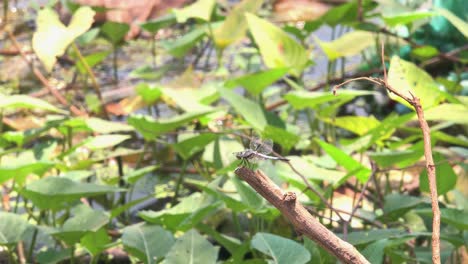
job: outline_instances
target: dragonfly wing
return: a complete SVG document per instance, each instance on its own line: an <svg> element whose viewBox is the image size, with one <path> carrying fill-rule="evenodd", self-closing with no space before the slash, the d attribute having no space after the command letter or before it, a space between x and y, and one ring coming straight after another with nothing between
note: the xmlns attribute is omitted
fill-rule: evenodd
<svg viewBox="0 0 468 264"><path fill-rule="evenodd" d="M270 139L267 139L263 140L261 145L259 147L257 151L258 152L262 154L268 154L272 152L273 148L273 141Z"/></svg>
<svg viewBox="0 0 468 264"><path fill-rule="evenodd" d="M259 137L255 136L254 135L251 139L249 146L250 149L256 151L257 151L260 146L261 146L262 142L262 141Z"/></svg>

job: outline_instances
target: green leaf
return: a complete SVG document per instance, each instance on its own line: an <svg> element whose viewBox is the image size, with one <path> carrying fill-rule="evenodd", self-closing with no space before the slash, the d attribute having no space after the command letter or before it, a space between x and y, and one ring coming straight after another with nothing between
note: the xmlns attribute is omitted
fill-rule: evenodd
<svg viewBox="0 0 468 264"><path fill-rule="evenodd" d="M111 242L112 242L105 228L101 228L96 232L89 232L81 238L80 243L80 245L84 247L92 256L96 256L103 251L111 246Z"/></svg>
<svg viewBox="0 0 468 264"><path fill-rule="evenodd" d="M292 263L307 263L311 257L309 252L300 244L292 240L281 237L276 235L265 233L256 233L251 242L251 247L258 250L263 253L271 257L273 260L268 262L281 264Z"/></svg>
<svg viewBox="0 0 468 264"><path fill-rule="evenodd" d="M365 31L353 31L343 35L339 38L333 41L329 42L324 42L316 37L314 38L315 40L325 53L327 55L328 59L332 61L338 59L336 58L351 56L359 54L365 49L374 45L375 43L376 34L371 32ZM352 45L349 44L352 43Z"/></svg>
<svg viewBox="0 0 468 264"><path fill-rule="evenodd" d="M314 140L321 146L323 150L339 164L345 168L349 172L356 176L359 181L363 183L367 181L370 175L371 171L367 168L340 149L319 139Z"/></svg>
<svg viewBox="0 0 468 264"><path fill-rule="evenodd" d="M234 7L223 22L220 27L213 32L213 36L215 43L218 48L223 49L228 46L239 41L244 38L247 30L247 23L244 16L247 12L251 13L255 13L260 7L263 2L262 0L243 0Z"/></svg>
<svg viewBox="0 0 468 264"><path fill-rule="evenodd" d="M388 83L397 91L401 94L412 99L412 94L420 99L423 110L439 104L443 100L444 96L440 91L437 84L428 73L422 70L412 63L403 60L396 56L393 56L390 63L390 68L388 72ZM398 96L389 92L389 97L403 104L412 109L414 108L407 102Z"/></svg>
<svg viewBox="0 0 468 264"><path fill-rule="evenodd" d="M449 191L455 188L457 180L457 175L448 161L442 154L438 153L434 153L433 156L434 161L436 170L436 178L437 192L439 196L444 195ZM430 193L428 180L427 169L425 168L421 173L419 177L419 183L420 181L419 187L422 192Z"/></svg>
<svg viewBox="0 0 468 264"><path fill-rule="evenodd" d="M156 19L148 21L144 23L140 24L141 28L145 30L154 34L158 32L160 29L165 28L177 22L176 19L175 15L172 13L168 13L168 14L161 16Z"/></svg>
<svg viewBox="0 0 468 264"><path fill-rule="evenodd" d="M56 107L43 100L32 97L25 95L18 95L4 96L0 95L0 110L9 109L16 109L20 108L31 109L37 109L54 112L59 113L66 114L67 112Z"/></svg>
<svg viewBox="0 0 468 264"><path fill-rule="evenodd" d="M155 120L149 116L137 115L130 116L128 120L128 124L136 128L137 131L141 133L146 140L152 140L161 134L169 132L190 122L194 120L212 112L213 111L193 111L195 112L190 112L167 119Z"/></svg>
<svg viewBox="0 0 468 264"><path fill-rule="evenodd" d="M144 65L140 67L136 68L129 73L129 77L137 79L148 80L158 80L165 76L168 71L172 68L172 65L168 64L160 66L156 69L153 67L148 65ZM145 102L148 103L145 97L143 96L142 96ZM149 85L145 83L146 84L144 85L149 87ZM139 84L137 87L140 86Z"/></svg>
<svg viewBox="0 0 468 264"><path fill-rule="evenodd" d="M353 245L356 246L366 244L384 239L394 238L398 238L402 236L407 234L407 232L403 230L397 229L382 229L380 230L361 231L353 232L349 233L347 237L347 241Z"/></svg>
<svg viewBox="0 0 468 264"><path fill-rule="evenodd" d="M215 6L216 2L215 0L198 0L192 4L185 7L181 9L174 9L173 12L176 18L178 23L185 23L188 19L192 18L196 18L201 19L205 21L210 21L211 15Z"/></svg>
<svg viewBox="0 0 468 264"><path fill-rule="evenodd" d="M173 145L174 148L181 157L185 160L187 160L197 153L204 150L206 146L218 137L219 136L215 134L211 134L205 133L207 134L196 135L194 136L179 142L177 144Z"/></svg>
<svg viewBox="0 0 468 264"><path fill-rule="evenodd" d="M410 196L406 195L396 194L390 194L385 197L385 201L383 210L385 216L391 219L397 219L413 208L423 203L424 203L424 199L417 197Z"/></svg>
<svg viewBox="0 0 468 264"><path fill-rule="evenodd" d="M223 88L219 88L220 93L223 98L233 107L235 111L239 114L254 128L259 131L263 131L263 130L267 124L267 119L265 113L263 109L259 104L252 101L232 91Z"/></svg>
<svg viewBox="0 0 468 264"><path fill-rule="evenodd" d="M61 249L57 250L52 248L50 248L44 251L40 251L37 255L37 259L38 263L45 264L53 264L60 263L70 258L71 253L72 255L72 250L71 248Z"/></svg>
<svg viewBox="0 0 468 264"><path fill-rule="evenodd" d="M103 134L106 134L118 132L129 132L134 131L134 128L124 123L119 122L115 122L109 121L94 117L92 117L84 119L85 123L92 131Z"/></svg>
<svg viewBox="0 0 468 264"><path fill-rule="evenodd" d="M380 123L375 117L371 116L367 117L363 116L344 116L338 117L332 119L328 118L322 120L333 125L343 128L352 132L360 136L361 136L367 133L371 130L378 126Z"/></svg>
<svg viewBox="0 0 468 264"><path fill-rule="evenodd" d="M25 197L29 199L38 207L42 209L51 209L56 210L64 208L83 197L90 197L115 192L120 192L125 190L109 186L98 185L90 183L79 183L66 178L52 177L48 177L34 181L27 185L20 191Z"/></svg>
<svg viewBox="0 0 468 264"><path fill-rule="evenodd" d="M10 179L14 178L16 181L23 182L26 176L30 174L35 174L41 176L56 164L44 161L37 161L32 163L12 165L8 166L0 166L0 184Z"/></svg>
<svg viewBox="0 0 468 264"><path fill-rule="evenodd" d="M250 93L254 95L258 95L262 93L268 86L275 82L282 77L288 72L288 68L277 68L245 75L235 79L230 80L225 83L225 87L229 88L233 88L238 85L243 87Z"/></svg>
<svg viewBox="0 0 468 264"><path fill-rule="evenodd" d="M358 10L356 2L351 2L349 3L343 4L330 9L322 16L320 20L332 27L334 27L340 24L348 23L351 22L355 22L357 18Z"/></svg>
<svg viewBox="0 0 468 264"><path fill-rule="evenodd" d="M262 135L264 138L268 138L273 140L276 143L280 144L284 149L283 149L285 153L286 153L297 144L300 138L297 134L292 133L282 128L270 125L267 125L264 129Z"/></svg>
<svg viewBox="0 0 468 264"><path fill-rule="evenodd" d="M197 192L182 199L179 204L171 208L158 211L140 211L137 215L146 221L152 223L159 224L171 230L179 230L184 231L193 227L201 221L207 216L215 211L221 205L221 201L215 201L210 197Z"/></svg>
<svg viewBox="0 0 468 264"><path fill-rule="evenodd" d="M334 185L340 181L345 175L345 173L341 171L326 169L322 167L318 166L314 164L313 160L317 160L317 156L305 155L299 156L288 156L293 167L304 175L307 180L312 181L324 181ZM300 177L288 166L283 166L287 169L283 169L279 172L281 177L288 182L300 188L305 188L304 180Z"/></svg>
<svg viewBox="0 0 468 264"><path fill-rule="evenodd" d="M366 91L346 90L337 92L339 93L335 96L330 92L320 92L298 91L294 91L290 92L284 96L284 99L290 103L295 109L300 110L308 107L313 109L317 109L327 102L331 102L341 100L346 101L350 101L356 97L359 96L371 95L373 92Z"/></svg>
<svg viewBox="0 0 468 264"><path fill-rule="evenodd" d="M139 179L143 176L159 168L159 165L152 165L154 166L149 166L135 170L127 174L125 174L123 178L129 183L134 184Z"/></svg>
<svg viewBox="0 0 468 264"><path fill-rule="evenodd" d="M206 28L203 26L201 26L174 40L166 41L161 42L162 47L171 55L177 58L181 58L195 46L197 42L203 38L206 34Z"/></svg>
<svg viewBox="0 0 468 264"><path fill-rule="evenodd" d="M362 252L363 256L371 263L383 263L383 261L385 253L385 248L389 245L389 241L386 239L380 239L376 241L375 241L367 246Z"/></svg>
<svg viewBox="0 0 468 264"><path fill-rule="evenodd" d="M109 221L109 214L105 212L94 210L84 205L80 205L74 210L76 211L74 216L66 220L62 227L56 231L49 233L52 235L67 243L68 245L72 245L76 243L89 232L96 232L102 227L106 225Z"/></svg>
<svg viewBox="0 0 468 264"><path fill-rule="evenodd" d="M150 86L146 83L139 83L136 87L137 94L141 96L143 98L144 102L148 104L152 104L156 102L160 97L162 93L161 89L159 87L151 86Z"/></svg>
<svg viewBox="0 0 468 264"><path fill-rule="evenodd" d="M189 88L178 88L166 87L162 89L164 96L168 97L173 101L182 109L187 112L200 111L214 111L214 108L208 104L203 101L208 97L214 96L217 97L217 91L215 87L208 86L204 86L200 88L187 87Z"/></svg>
<svg viewBox="0 0 468 264"><path fill-rule="evenodd" d="M431 11L412 11L414 12L403 13L399 13L395 15L389 16L385 16L383 17L384 21L388 26L393 27L400 25L406 25L418 20L429 18L435 15L435 13Z"/></svg>
<svg viewBox="0 0 468 264"><path fill-rule="evenodd" d="M89 7L80 7L74 14L70 23L66 28L60 21L58 15L52 8L45 8L39 11L36 20L37 29L32 38L32 46L36 54L44 65L46 69L50 72L56 62L56 57L63 55L67 47L79 36L87 31L91 26L94 20L94 16L95 12Z"/></svg>
<svg viewBox="0 0 468 264"><path fill-rule="evenodd" d="M161 259L167 254L173 245L175 240L173 234L159 226L142 223L137 224L125 227L122 232L122 243L124 246L125 250L142 261L147 264L157 263Z"/></svg>
<svg viewBox="0 0 468 264"><path fill-rule="evenodd" d="M462 19L455 15L453 13L446 9L441 8L437 8L435 11L439 14L443 16L453 24L465 37L466 38L468 38L468 23L462 20Z"/></svg>
<svg viewBox="0 0 468 264"><path fill-rule="evenodd" d="M106 21L103 25L102 24L101 31L107 40L108 39L113 46L118 46L123 44L125 35L127 34L130 29L130 27L128 24L110 21Z"/></svg>
<svg viewBox="0 0 468 264"><path fill-rule="evenodd" d="M369 153L369 156L381 167L389 167L403 161L405 161L409 159L414 160L414 159L418 159L423 155L423 151L422 149L419 149L415 150L393 151L377 152Z"/></svg>
<svg viewBox="0 0 468 264"><path fill-rule="evenodd" d="M309 61L309 55L302 45L299 44L286 33L279 28L267 21L250 14L246 14L247 21L249 29L259 48L265 65L270 68L290 68L289 72L296 77L300 75L307 65Z"/></svg>
<svg viewBox="0 0 468 264"><path fill-rule="evenodd" d="M28 222L22 217L20 215L7 212L0 212L0 245L5 246L12 246L22 240L22 236L28 227Z"/></svg>
<svg viewBox="0 0 468 264"><path fill-rule="evenodd" d="M83 146L88 148L91 150L96 150L106 148L113 147L130 138L132 137L128 135L110 134L112 135L103 135L95 136L86 141Z"/></svg>
<svg viewBox="0 0 468 264"><path fill-rule="evenodd" d="M104 51L100 52L96 52L92 54L85 56L84 59L90 68L91 68L104 60L110 53L110 51ZM81 60L78 60L76 64L77 69L78 69L81 74L88 74L87 70L86 69Z"/></svg>
<svg viewBox="0 0 468 264"><path fill-rule="evenodd" d="M441 210L440 208L441 214L441 221L448 224L453 226L460 230L468 230L468 212L465 210L460 210L452 208L442 208ZM432 217L433 213L431 209L422 209L418 210L415 210L416 213L422 215L430 217Z"/></svg>
<svg viewBox="0 0 468 264"><path fill-rule="evenodd" d="M447 121L465 125L468 124L468 118L464 115L468 112L468 107L460 104L453 104L445 103L429 109L424 113L425 119L428 121Z"/></svg>
<svg viewBox="0 0 468 264"><path fill-rule="evenodd" d="M411 50L411 55L415 56L417 58L422 60L426 60L431 58L437 56L439 53L438 49L432 46L428 45L424 45L424 46L417 47Z"/></svg>
<svg viewBox="0 0 468 264"><path fill-rule="evenodd" d="M215 264L217 260L219 248L213 246L202 236L196 231L192 229L179 238L178 238L168 254L167 254L163 263L166 264L179 264L194 263Z"/></svg>
<svg viewBox="0 0 468 264"><path fill-rule="evenodd" d="M237 178L233 178L232 181L234 184L241 199L241 201L249 207L253 209L261 209L265 204L263 198L251 187L244 182L241 181Z"/></svg>

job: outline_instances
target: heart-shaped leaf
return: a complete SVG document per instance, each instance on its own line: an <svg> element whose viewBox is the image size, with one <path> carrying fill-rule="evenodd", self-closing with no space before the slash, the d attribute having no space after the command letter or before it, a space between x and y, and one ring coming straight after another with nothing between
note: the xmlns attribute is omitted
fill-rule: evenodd
<svg viewBox="0 0 468 264"><path fill-rule="evenodd" d="M56 61L56 57L63 55L67 47L78 37L90 28L94 20L94 16L95 12L89 7L80 7L74 14L70 23L68 26L63 25L60 21L57 13L52 8L45 8L39 11L36 22L37 29L33 36L32 43L33 50L44 65L47 70L51 71Z"/></svg>
<svg viewBox="0 0 468 264"><path fill-rule="evenodd" d="M308 64L309 60L309 55L302 45L297 42L286 33L279 28L267 21L251 14L246 14L247 21L249 29L259 48L264 62L270 68L290 68L290 73L295 76L299 76Z"/></svg>
<svg viewBox="0 0 468 264"><path fill-rule="evenodd" d="M126 251L135 256L145 263L147 264L156 263L169 252L175 241L173 234L159 226L142 223L129 226L123 229L122 236L122 243Z"/></svg>

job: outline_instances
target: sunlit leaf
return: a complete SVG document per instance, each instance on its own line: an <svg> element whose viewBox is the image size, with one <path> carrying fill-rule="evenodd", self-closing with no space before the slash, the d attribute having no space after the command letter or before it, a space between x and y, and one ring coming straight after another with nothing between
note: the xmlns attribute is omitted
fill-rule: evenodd
<svg viewBox="0 0 468 264"><path fill-rule="evenodd" d="M275 235L266 233L257 233L252 239L251 243L251 247L258 250L263 253L269 256L273 259L272 263L307 263L310 259L310 253L300 244L292 240Z"/></svg>
<svg viewBox="0 0 468 264"><path fill-rule="evenodd" d="M263 130L267 124L267 119L264 111L260 105L232 91L223 88L219 88L221 96L233 107L235 111L239 114L254 128L259 131L263 131Z"/></svg>
<svg viewBox="0 0 468 264"><path fill-rule="evenodd" d="M376 34L371 32L365 31L353 31L343 35L337 39L330 42L324 42L319 39L315 36L315 40L323 50L327 56L329 60L335 60L341 57L353 56L361 53L365 49L374 45L375 43ZM349 44L352 43L352 45Z"/></svg>
<svg viewBox="0 0 468 264"><path fill-rule="evenodd" d="M379 125L380 123L376 118L372 116L368 117L360 116L341 116L343 117L338 117L331 119L324 119L324 121L333 125L343 128L361 136L365 134L371 130Z"/></svg>
<svg viewBox="0 0 468 264"><path fill-rule="evenodd" d="M213 264L217 263L219 247L212 246L209 241L198 233L197 231L192 229L177 239L173 246L166 256L163 262L165 264L177 264L196 263Z"/></svg>
<svg viewBox="0 0 468 264"><path fill-rule="evenodd" d="M35 174L41 176L47 171L54 166L54 163L45 161L38 161L30 163L14 165L10 165L6 164L0 167L0 184L10 179L15 178L16 181L22 182L27 175L31 174Z"/></svg>
<svg viewBox="0 0 468 264"><path fill-rule="evenodd" d="M467 106L460 104L453 104L445 103L429 109L424 112L424 116L426 120L431 121L448 121L453 122L459 124L468 124L468 119L466 115L468 108Z"/></svg>
<svg viewBox="0 0 468 264"><path fill-rule="evenodd" d="M433 157L435 165L436 171L436 178L437 192L438 196L446 194L449 191L455 188L457 180L457 176L449 162L442 154L438 153L433 153ZM420 182L419 186L421 191L428 193L430 192L428 178L427 169L424 169L419 176L419 182Z"/></svg>
<svg viewBox="0 0 468 264"><path fill-rule="evenodd" d="M0 212L0 245L5 246L11 246L17 243L21 240L24 233L28 227L28 223L26 219L17 214L6 212Z"/></svg>
<svg viewBox="0 0 468 264"><path fill-rule="evenodd" d="M453 14L453 13L446 9L441 8L437 8L436 11L439 14L443 16L453 24L465 37L466 38L468 38L468 23L457 16Z"/></svg>
<svg viewBox="0 0 468 264"><path fill-rule="evenodd" d="M360 182L366 182L370 175L371 170L367 168L340 149L317 138L316 141L324 150L331 157L339 164L345 168L349 173L353 173Z"/></svg>
<svg viewBox="0 0 468 264"><path fill-rule="evenodd" d="M70 23L67 27L60 22L58 15L55 11L49 8L45 8L39 11L36 22L37 29L33 36L32 45L35 52L48 71L51 71L56 61L56 57L63 55L66 49L74 40L76 38L87 31L91 26L94 20L94 16L95 12L89 7L80 7L74 14Z"/></svg>
<svg viewBox="0 0 468 264"><path fill-rule="evenodd" d="M403 60L396 56L391 59L390 67L388 74L388 83L398 92L407 97L412 98L412 94L420 99L423 110L439 104L444 98L438 88L437 84L428 73L422 70L412 63ZM392 93L388 95L393 99L403 104L412 109L414 108L404 100Z"/></svg>
<svg viewBox="0 0 468 264"><path fill-rule="evenodd" d="M119 189L114 187L94 184L90 183L79 183L66 178L52 177L48 177L34 181L27 185L20 191L23 195L33 202L33 204L42 209L60 209L69 206L74 202L78 200L82 197L90 197L110 193L123 191L123 189Z"/></svg>
<svg viewBox="0 0 468 264"><path fill-rule="evenodd" d="M237 178L233 178L232 181L241 199L241 201L249 207L255 209L259 209L263 207L264 207L265 201L255 190L244 182L241 181Z"/></svg>
<svg viewBox="0 0 468 264"><path fill-rule="evenodd" d="M283 97L289 103L296 109L300 110L308 107L314 109L315 109L325 103L337 100L345 100L349 101L353 99L358 96L370 95L374 93L367 91L347 90L343 90L338 92L336 96L329 92L318 92L298 91L294 91L290 92Z"/></svg>
<svg viewBox="0 0 468 264"><path fill-rule="evenodd" d="M409 24L415 21L432 17L435 13L431 11L418 11L416 12L412 11L414 12L402 13L396 14L392 16L384 16L383 18L386 24L392 27Z"/></svg>
<svg viewBox="0 0 468 264"><path fill-rule="evenodd" d="M58 113L62 113L64 114L68 112L62 110L47 102L37 98L25 95L21 95L1 96L0 94L0 110L9 109L22 109L20 108L29 109L37 109L49 111Z"/></svg>
<svg viewBox="0 0 468 264"><path fill-rule="evenodd" d="M137 115L129 117L128 122L131 126L135 127L147 140L151 140L164 133L171 131L188 123L194 120L212 112L213 111L201 111L197 112L190 112L167 119L155 120L149 116Z"/></svg>
<svg viewBox="0 0 468 264"><path fill-rule="evenodd" d="M158 263L158 260L162 259L169 251L175 242L174 236L168 231L159 226L142 223L131 225L124 228L122 232L122 243L124 246L125 250L142 261L147 264Z"/></svg>
<svg viewBox="0 0 468 264"><path fill-rule="evenodd" d="M132 138L128 135L110 134L112 135L103 135L95 136L86 141L83 146L88 148L91 150L97 150L99 149L113 147L130 138Z"/></svg>
<svg viewBox="0 0 468 264"><path fill-rule="evenodd" d="M432 46L428 45L423 45L425 46L417 47L411 50L411 54L417 58L422 60L426 60L431 58L437 56L439 53L438 49Z"/></svg>
<svg viewBox="0 0 468 264"><path fill-rule="evenodd" d="M225 87L232 88L238 85L243 87L253 95L258 95L263 92L263 90L276 81L282 77L288 72L288 68L279 68L275 69L272 69L255 73L249 74L230 80L225 83Z"/></svg>
<svg viewBox="0 0 468 264"><path fill-rule="evenodd" d="M205 21L210 21L211 15L215 6L216 2L215 0L199 0L197 1L196 1L192 4L185 7L181 9L174 9L173 12L176 17L178 23L184 23L190 18L197 18L201 19Z"/></svg>
<svg viewBox="0 0 468 264"><path fill-rule="evenodd" d="M246 14L249 29L259 48L265 65L271 68L289 68L292 75L299 76L306 67L309 60L309 55L302 45L297 42L286 33L279 28L267 21L250 14Z"/></svg>
<svg viewBox="0 0 468 264"><path fill-rule="evenodd" d="M173 207L168 209L157 211L140 211L137 215L149 223L159 224L168 229L175 231L177 230L184 231L194 227L199 222L212 213L221 205L221 201L215 201L209 196L200 194L198 192L181 199L180 203Z"/></svg>
<svg viewBox="0 0 468 264"><path fill-rule="evenodd" d="M216 45L221 49L223 49L229 45L237 42L242 39L245 35L247 30L247 23L244 16L246 12L255 13L260 7L264 0L243 0L234 7L223 22L220 27L216 29L213 33L214 40Z"/></svg>
<svg viewBox="0 0 468 264"><path fill-rule="evenodd" d="M357 2L350 2L348 3L339 5L335 7L330 9L322 16L320 20L332 27L336 26L339 24L347 23L356 21L358 12Z"/></svg>
<svg viewBox="0 0 468 264"><path fill-rule="evenodd" d="M125 132L134 131L134 128L124 123L118 122L113 122L94 117L90 117L90 118L85 119L85 124L93 131L99 133L105 134L119 132Z"/></svg>
<svg viewBox="0 0 468 264"><path fill-rule="evenodd" d="M96 232L102 227L108 223L109 219L109 215L107 213L89 208L84 205L81 205L74 209L75 212L73 217L67 219L61 228L60 228L50 234L66 242L67 244L71 245L78 242L83 236L90 232Z"/></svg>

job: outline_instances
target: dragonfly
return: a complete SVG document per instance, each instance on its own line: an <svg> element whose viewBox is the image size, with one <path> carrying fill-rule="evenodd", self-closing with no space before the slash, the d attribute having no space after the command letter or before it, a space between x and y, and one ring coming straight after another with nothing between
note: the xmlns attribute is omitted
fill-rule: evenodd
<svg viewBox="0 0 468 264"><path fill-rule="evenodd" d="M273 149L273 141L270 139L265 139L263 140L258 137L253 137L250 142L249 148L239 152L234 153L237 159L241 160L241 164L249 164L252 162L254 163L258 161L267 159L272 160L276 160L288 162L290 159L279 157L269 156Z"/></svg>

